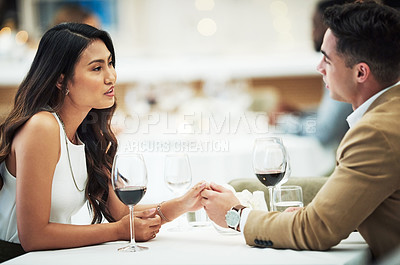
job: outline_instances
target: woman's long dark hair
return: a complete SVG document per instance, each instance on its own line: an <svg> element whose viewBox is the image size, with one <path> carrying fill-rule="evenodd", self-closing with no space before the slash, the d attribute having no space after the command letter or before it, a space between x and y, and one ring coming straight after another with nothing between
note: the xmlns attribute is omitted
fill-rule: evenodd
<svg viewBox="0 0 400 265"><path fill-rule="evenodd" d="M73 78L75 66L84 50L95 40L102 40L112 55L113 64L115 68L115 55L112 41L108 33L85 24L71 23L63 23L52 28L45 33L40 42L35 58L27 75L19 87L15 97L14 106L4 123L0 125L0 163L4 161L11 151L11 144L16 133L27 120L40 111L44 110L53 111L58 111L63 104L67 88L66 84ZM85 143L86 159L88 174L88 180L86 188L86 196L89 202L89 207L93 214L92 223L100 223L104 217L109 221L115 221L107 207L107 202L109 191L110 174L113 160L117 149L117 140L110 127L111 119L117 104L107 109L92 109L79 127L78 132L79 138ZM58 89L56 85L62 73L64 76L62 89ZM0 182L3 182L0 175Z"/></svg>

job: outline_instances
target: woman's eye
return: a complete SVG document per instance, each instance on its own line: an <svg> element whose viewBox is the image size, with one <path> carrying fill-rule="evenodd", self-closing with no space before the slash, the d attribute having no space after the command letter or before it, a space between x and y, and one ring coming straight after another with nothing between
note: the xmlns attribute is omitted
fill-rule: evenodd
<svg viewBox="0 0 400 265"><path fill-rule="evenodd" d="M101 69L101 67L99 66L95 68L94 67L93 71L100 71Z"/></svg>

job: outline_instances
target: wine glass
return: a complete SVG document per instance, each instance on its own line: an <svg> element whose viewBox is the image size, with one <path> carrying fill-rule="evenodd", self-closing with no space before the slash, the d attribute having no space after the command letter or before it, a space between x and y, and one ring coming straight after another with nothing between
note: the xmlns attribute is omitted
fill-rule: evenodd
<svg viewBox="0 0 400 265"><path fill-rule="evenodd" d="M189 161L187 154L169 154L165 156L164 175L164 180L168 188L173 192L175 197L181 196L187 191L190 186L192 182L192 178L191 169ZM178 226L170 229L170 230L175 231L181 231L185 230L182 223L183 218L179 218L178 222Z"/></svg>
<svg viewBox="0 0 400 265"><path fill-rule="evenodd" d="M270 210L273 210L272 201L273 191L273 187L279 184L284 178L286 174L288 167L288 158L286 150L280 138L278 137L268 137L266 138L262 138L256 139L254 146L253 153L253 168L256 175L259 180L263 185L267 186L269 191L270 205Z"/></svg>
<svg viewBox="0 0 400 265"><path fill-rule="evenodd" d="M274 186L276 187L280 186L286 183L288 180L291 174L291 169L290 158L289 154L286 149L286 169L285 174L282 180L277 184ZM280 139L282 141L279 137L278 139ZM283 146L283 143L282 144Z"/></svg>
<svg viewBox="0 0 400 265"><path fill-rule="evenodd" d="M136 252L149 249L145 247L137 245L135 241L134 226L134 207L142 198L146 192L148 180L145 163L141 154L129 153L115 154L113 163L111 180L113 188L117 196L123 203L129 207L130 217L130 243L126 246L118 249L119 251L130 252Z"/></svg>

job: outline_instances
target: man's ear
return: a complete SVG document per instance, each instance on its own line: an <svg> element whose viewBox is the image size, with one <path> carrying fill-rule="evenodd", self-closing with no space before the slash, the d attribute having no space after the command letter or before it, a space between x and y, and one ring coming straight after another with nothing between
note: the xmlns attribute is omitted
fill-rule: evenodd
<svg viewBox="0 0 400 265"><path fill-rule="evenodd" d="M357 78L358 82L363 83L366 81L371 73L370 68L367 64L362 62L356 65L357 74Z"/></svg>
<svg viewBox="0 0 400 265"><path fill-rule="evenodd" d="M56 85L59 90L62 90L62 87L64 79L64 74L61 74L57 81Z"/></svg>

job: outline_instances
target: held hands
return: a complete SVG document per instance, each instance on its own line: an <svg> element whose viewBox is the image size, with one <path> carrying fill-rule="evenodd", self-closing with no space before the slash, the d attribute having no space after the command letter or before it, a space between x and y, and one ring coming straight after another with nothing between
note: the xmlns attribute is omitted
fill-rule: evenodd
<svg viewBox="0 0 400 265"><path fill-rule="evenodd" d="M225 219L225 215L228 210L234 206L240 204L239 200L232 191L214 183L209 184L203 181L193 186L191 189L182 196L178 198L177 204L172 208L178 213L172 214L175 215L190 211L196 211L204 207L208 215L214 222L222 227L227 227ZM134 229L135 233L135 239L137 242L150 240L156 237L156 235L161 227L162 222L161 218L157 213L155 208L139 211L135 211ZM120 239L126 240L130 240L130 228L129 215L127 215L117 222L118 226L118 234L120 235Z"/></svg>
<svg viewBox="0 0 400 265"><path fill-rule="evenodd" d="M207 184L203 181L193 186L193 187L182 196L175 198L171 200L160 203L157 207L156 210L159 215L158 215L161 219L162 223L168 222L173 220L183 214L189 211L195 211L200 209L203 207L201 203L201 192L206 188Z"/></svg>
<svg viewBox="0 0 400 265"><path fill-rule="evenodd" d="M216 183L211 183L208 187L208 189L204 189L201 193L201 203L206 211L209 218L213 221L218 225L226 228L227 226L225 219L225 215L232 207L240 204L239 200L232 191L220 185L214 184Z"/></svg>
<svg viewBox="0 0 400 265"><path fill-rule="evenodd" d="M191 211L195 211L200 209L204 206L201 203L202 198L201 193L204 189L208 188L209 185L206 182L202 181L192 187L189 191L184 194L181 198L183 209L185 209L185 212Z"/></svg>

